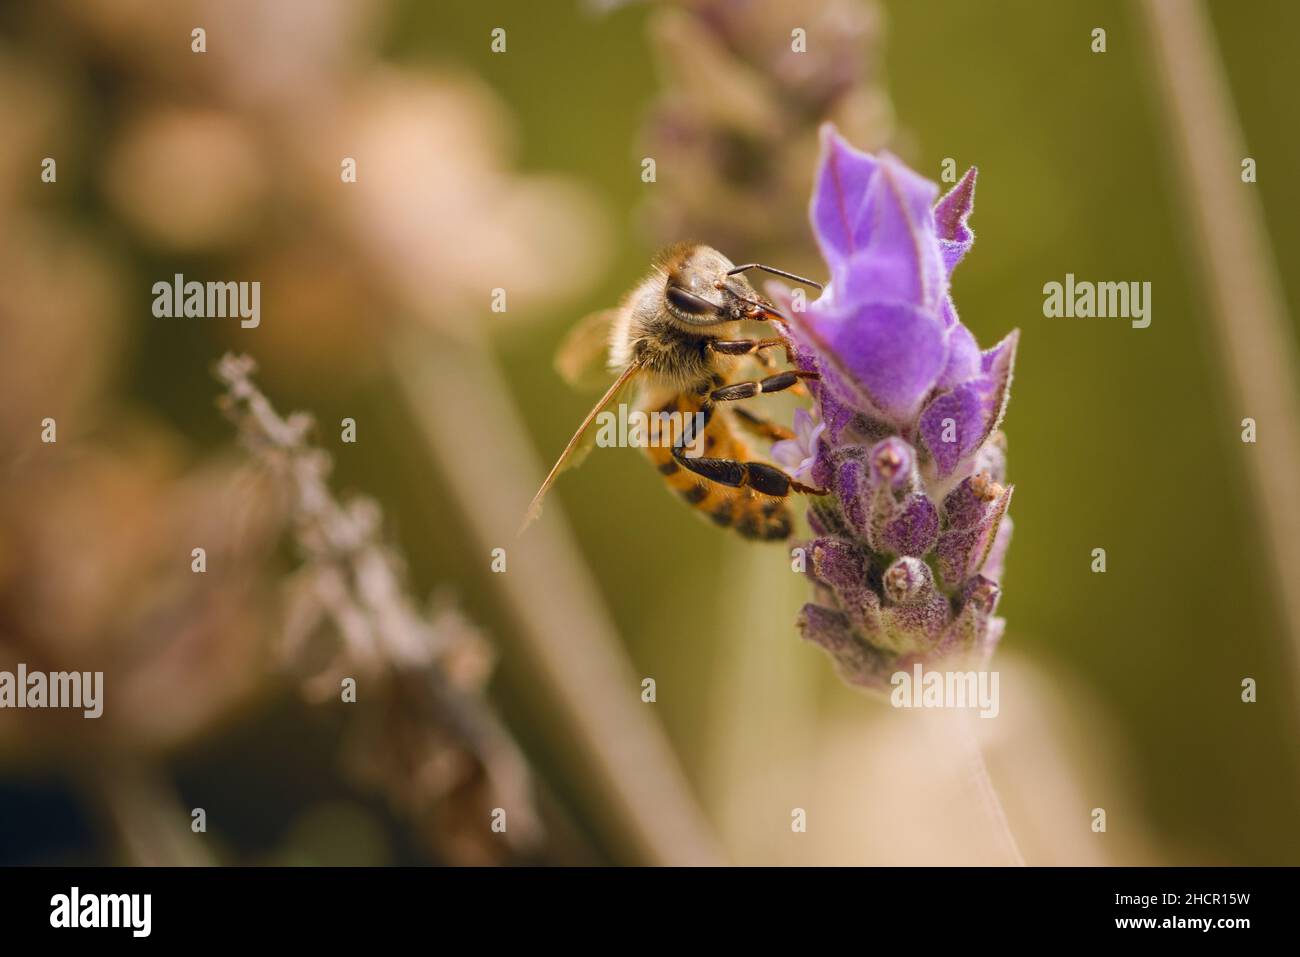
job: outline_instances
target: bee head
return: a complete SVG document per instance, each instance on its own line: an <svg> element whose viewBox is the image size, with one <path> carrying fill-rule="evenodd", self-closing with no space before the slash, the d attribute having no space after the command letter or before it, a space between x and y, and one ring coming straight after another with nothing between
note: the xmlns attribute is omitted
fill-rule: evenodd
<svg viewBox="0 0 1300 957"><path fill-rule="evenodd" d="M735 265L715 249L702 245L690 245L679 249L676 254L664 262L666 280L664 296L666 309L683 326L702 326L735 321L749 317L758 295L745 277L728 275Z"/></svg>

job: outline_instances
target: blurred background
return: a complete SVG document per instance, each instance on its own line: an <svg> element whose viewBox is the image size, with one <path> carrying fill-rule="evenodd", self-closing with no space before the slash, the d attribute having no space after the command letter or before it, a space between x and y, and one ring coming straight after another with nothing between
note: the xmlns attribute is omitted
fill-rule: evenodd
<svg viewBox="0 0 1300 957"><path fill-rule="evenodd" d="M575 320L617 301L666 241L700 238L733 257L820 275L805 216L819 122L832 118L857 145L890 148L935 181L946 158L979 167L974 246L953 286L959 315L985 345L1020 327L1018 369L1007 419L1016 532L1002 586L1001 716L974 724L1012 829L1029 864L1300 864L1297 644L1274 580L1300 588L1300 567L1278 570L1247 458L1298 424L1294 394L1253 446L1240 442L1241 418L1190 224L1194 216L1148 34L1134 4L686 0L677 3L53 0L0 7L0 668L103 670L104 717L0 710L0 863L591 864L596 863L997 864L1001 852L950 727L848 689L792 626L806 589L785 551L722 534L673 500L637 452L603 449L559 483L535 529L513 538L524 503L594 398L565 386L550 357ZM1300 298L1300 127L1293 121L1300 8L1279 1L1207 6L1255 183L1225 186L1254 192L1289 323L1277 346L1294 366ZM1152 283L1153 324L1043 318L1042 286L1065 277ZM152 317L153 282L186 279L262 282L261 323ZM257 369L213 369L226 351L251 355ZM341 678L357 677L357 703L340 701ZM57 444L40 442L45 417L57 420ZM1093 548L1107 549L1107 573L1091 572ZM1258 702L1241 703L1244 677L1258 682ZM792 29L806 29L807 53L791 51Z"/></svg>

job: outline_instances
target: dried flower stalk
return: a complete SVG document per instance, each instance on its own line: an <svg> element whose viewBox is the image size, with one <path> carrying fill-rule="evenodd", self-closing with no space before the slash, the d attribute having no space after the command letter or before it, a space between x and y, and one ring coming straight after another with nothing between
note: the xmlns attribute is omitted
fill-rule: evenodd
<svg viewBox="0 0 1300 957"><path fill-rule="evenodd" d="M338 694L343 678L356 678L362 716L354 729L352 769L380 786L397 807L417 819L440 850L459 862L478 863L501 859L499 836L517 853L536 847L542 827L532 801L530 775L525 760L482 692L492 661L485 641L460 615L448 609L421 612L408 594L401 562L381 536L382 514L377 502L360 496L340 503L329 488L330 456L307 441L313 419L300 411L282 418L250 379L256 366L249 357L226 354L215 371L227 389L221 404L261 463L282 480L286 514L303 564L290 582L281 652L286 667L313 672L301 682L306 697L320 702ZM313 668L314 639L328 621L339 641L325 665ZM498 807L506 810L507 828L503 836L490 832L491 811Z"/></svg>

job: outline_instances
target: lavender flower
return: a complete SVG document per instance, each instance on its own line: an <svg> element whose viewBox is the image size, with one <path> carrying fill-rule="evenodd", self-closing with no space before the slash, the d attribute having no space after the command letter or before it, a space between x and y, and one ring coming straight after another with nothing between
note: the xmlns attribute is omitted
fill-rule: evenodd
<svg viewBox="0 0 1300 957"><path fill-rule="evenodd" d="M802 408L795 411L793 419L794 438L777 441L771 446L771 456L774 461L786 467L787 472L794 478L805 483L809 481L816 461L816 453L820 437L825 428L825 423L816 421L808 411Z"/></svg>
<svg viewBox="0 0 1300 957"><path fill-rule="evenodd" d="M355 704L346 759L352 773L383 791L395 807L409 816L441 857L460 864L494 863L537 850L545 833L532 794L532 776L524 756L484 694L494 659L483 635L445 601L423 614L408 591L400 555L382 540L383 516L378 502L361 496L339 501L329 486L331 457L310 443L311 417L301 412L282 417L252 379L256 366L250 357L226 354L215 371L227 389L220 404L279 491L283 513L304 563L287 582L281 658L288 672L299 673L304 696L316 701L338 700L341 679L352 676L368 689ZM509 809L512 828L504 840L467 822L486 819L494 805Z"/></svg>
<svg viewBox="0 0 1300 957"><path fill-rule="evenodd" d="M825 290L803 313L791 308L788 292L772 288L790 320L795 362L822 375L812 388L821 425L813 451L812 480L832 493L815 501L808 518L817 537L807 546L815 600L805 605L798 620L801 634L830 653L845 680L865 687L886 687L893 671L945 660L987 661L1005 625L993 615L999 595L998 581L1012 526L1006 514L1012 490L1005 482L1005 437L998 430L1007 400L1018 332L983 353L960 320L949 296L949 275L974 242L968 224L976 176L973 168L936 204L939 189L887 153L874 157L853 149L829 125L823 128L821 161L810 207L813 227L831 278Z"/></svg>

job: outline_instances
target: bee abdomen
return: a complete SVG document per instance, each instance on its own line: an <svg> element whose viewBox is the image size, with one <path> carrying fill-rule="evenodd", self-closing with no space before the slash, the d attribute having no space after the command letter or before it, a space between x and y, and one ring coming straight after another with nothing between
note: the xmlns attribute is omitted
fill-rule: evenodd
<svg viewBox="0 0 1300 957"><path fill-rule="evenodd" d="M738 498L734 509L735 517L733 527L743 536L747 538L768 541L784 540L790 536L793 526L791 514L788 505L783 501L755 495L751 495L743 498Z"/></svg>
<svg viewBox="0 0 1300 957"><path fill-rule="evenodd" d="M677 491L682 500L695 509L717 526L733 528L746 539L769 541L787 539L791 533L793 525L790 510L784 501L755 494L747 490L738 490L706 481L693 480L691 485Z"/></svg>
<svg viewBox="0 0 1300 957"><path fill-rule="evenodd" d="M784 540L790 536L793 526L792 516L788 505L783 499L761 494L746 488L734 488L704 479L679 464L668 445L648 446L645 451L668 486L687 504L717 526L733 528L746 539L769 541ZM706 434L706 450L709 455L744 461L748 456L747 448L725 427L725 422L715 418Z"/></svg>

